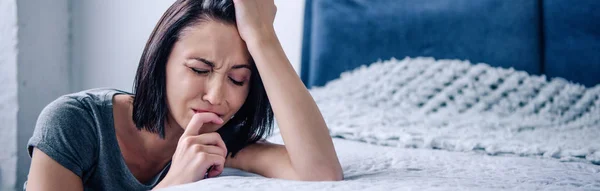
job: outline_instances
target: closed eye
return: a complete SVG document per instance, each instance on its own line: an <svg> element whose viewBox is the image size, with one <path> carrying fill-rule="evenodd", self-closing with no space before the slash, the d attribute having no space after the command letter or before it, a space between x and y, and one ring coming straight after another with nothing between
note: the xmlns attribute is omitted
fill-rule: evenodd
<svg viewBox="0 0 600 191"><path fill-rule="evenodd" d="M194 72L198 74L206 74L210 72L209 70L202 70L191 67L189 68Z"/></svg>
<svg viewBox="0 0 600 191"><path fill-rule="evenodd" d="M244 84L244 82L242 81L237 81L230 77L229 78L232 82L233 83L236 85L241 86L245 85Z"/></svg>
<svg viewBox="0 0 600 191"><path fill-rule="evenodd" d="M206 74L210 72L209 70L204 70L198 69L191 67L189 67L192 71L198 74ZM238 81L234 79L231 77L228 78L232 81L232 83L238 86L242 86L244 85L244 81Z"/></svg>

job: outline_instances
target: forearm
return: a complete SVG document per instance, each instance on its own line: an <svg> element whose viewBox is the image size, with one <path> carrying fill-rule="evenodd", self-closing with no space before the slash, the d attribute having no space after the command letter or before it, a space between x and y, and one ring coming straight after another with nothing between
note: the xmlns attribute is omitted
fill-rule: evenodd
<svg viewBox="0 0 600 191"><path fill-rule="evenodd" d="M286 149L289 154L291 165L299 177L309 179L342 179L342 171L324 120L315 102L289 62L277 38L273 34L273 37L259 42L253 42L249 44L249 50L255 62L262 79L264 86L270 101L285 144ZM319 169L319 174L314 173L315 168ZM321 175L325 177L317 177Z"/></svg>

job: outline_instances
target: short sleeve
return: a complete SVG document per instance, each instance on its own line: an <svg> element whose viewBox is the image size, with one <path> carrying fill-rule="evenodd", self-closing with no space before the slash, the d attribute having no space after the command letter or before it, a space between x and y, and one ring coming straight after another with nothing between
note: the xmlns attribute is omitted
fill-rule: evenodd
<svg viewBox="0 0 600 191"><path fill-rule="evenodd" d="M63 96L52 102L43 109L38 118L33 135L28 142L28 151L30 156L32 156L33 148L37 148L66 168L83 178L84 172L90 169L97 158L98 139L94 117L89 109L79 100L73 97Z"/></svg>

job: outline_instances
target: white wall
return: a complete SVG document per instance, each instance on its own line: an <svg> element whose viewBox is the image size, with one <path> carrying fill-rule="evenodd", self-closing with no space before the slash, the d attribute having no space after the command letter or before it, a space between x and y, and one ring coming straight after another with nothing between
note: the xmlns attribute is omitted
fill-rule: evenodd
<svg viewBox="0 0 600 191"><path fill-rule="evenodd" d="M133 81L138 63L145 44L156 23L164 11L172 4L173 0L157 0L153 1L143 0L87 0L83 1L73 0L72 5L72 68L73 91L101 87L111 87L128 91L132 90Z"/></svg>
<svg viewBox="0 0 600 191"><path fill-rule="evenodd" d="M18 112L17 151L18 160L17 165L17 188L21 186L26 179L30 164L30 160L26 148L27 142L31 136L39 113L46 105L60 96L69 93L70 86L69 81L69 0L54 0L52 1L17 1L18 39L18 66L17 70L18 78L18 102L19 108Z"/></svg>
<svg viewBox="0 0 600 191"><path fill-rule="evenodd" d="M137 66L146 41L158 20L165 10L171 5L174 0L157 0L153 1L143 0L130 0L126 1L114 0L88 0L84 1L72 1L72 51L71 58L72 66L71 70L72 74L73 91L101 87L111 87L131 92ZM303 21L304 0L275 0L278 10L274 25L285 52L294 66L299 72L302 28Z"/></svg>
<svg viewBox="0 0 600 191"><path fill-rule="evenodd" d="M303 28L304 12L305 0L275 0L275 3L278 9L276 17L274 22L274 26L279 39L288 58L296 70L297 73L299 74L301 67L301 59L302 37Z"/></svg>
<svg viewBox="0 0 600 191"><path fill-rule="evenodd" d="M9 190L15 187L16 180L17 164L17 119L18 104L17 95L17 11L16 0L0 0L0 18L2 18L0 25L0 91L0 119L0 143L2 150L0 153L0 190Z"/></svg>

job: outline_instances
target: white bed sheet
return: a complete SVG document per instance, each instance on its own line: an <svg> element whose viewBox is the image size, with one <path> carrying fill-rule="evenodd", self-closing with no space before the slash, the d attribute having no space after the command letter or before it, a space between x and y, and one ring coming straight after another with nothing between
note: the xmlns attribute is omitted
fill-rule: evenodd
<svg viewBox="0 0 600 191"><path fill-rule="evenodd" d="M581 162L561 162L554 159L511 156L491 156L473 152L467 153L425 149L411 149L381 146L341 139L334 139L334 144L344 171L344 180L337 182L306 182L267 178L234 169L226 169L221 176L165 189L173 191L212 190L326 190L354 191L352 190L539 190L600 190L600 166ZM281 143L280 135L270 141ZM313 173L319 173L319 169L315 169Z"/></svg>

